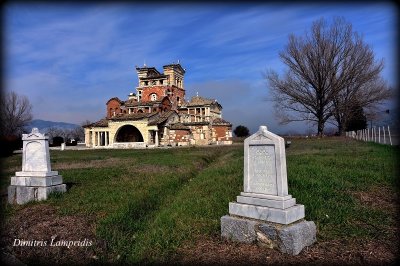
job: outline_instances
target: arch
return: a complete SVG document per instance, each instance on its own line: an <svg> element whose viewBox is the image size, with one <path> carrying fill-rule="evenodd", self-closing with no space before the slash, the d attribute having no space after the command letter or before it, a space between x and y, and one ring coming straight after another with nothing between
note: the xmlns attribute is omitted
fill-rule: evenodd
<svg viewBox="0 0 400 266"><path fill-rule="evenodd" d="M118 129L115 139L115 142L144 142L143 137L141 133L135 126L129 125L124 125Z"/></svg>

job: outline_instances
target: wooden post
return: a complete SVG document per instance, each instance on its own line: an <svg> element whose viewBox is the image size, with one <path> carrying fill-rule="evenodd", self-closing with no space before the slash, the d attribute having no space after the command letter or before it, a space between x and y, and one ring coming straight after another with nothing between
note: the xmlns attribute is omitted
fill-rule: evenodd
<svg viewBox="0 0 400 266"><path fill-rule="evenodd" d="M388 126L388 132L390 143L391 147L392 145L391 134L390 133L389 124Z"/></svg>
<svg viewBox="0 0 400 266"><path fill-rule="evenodd" d="M381 143L380 134L380 127L378 127L378 143Z"/></svg>
<svg viewBox="0 0 400 266"><path fill-rule="evenodd" d="M384 142L383 140L384 144L386 144L385 131L384 127L382 127L383 131L383 138Z"/></svg>

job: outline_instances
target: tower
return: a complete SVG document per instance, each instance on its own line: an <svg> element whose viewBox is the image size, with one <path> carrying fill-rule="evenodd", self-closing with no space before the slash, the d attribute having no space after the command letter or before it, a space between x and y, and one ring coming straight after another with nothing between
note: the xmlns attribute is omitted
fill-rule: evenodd
<svg viewBox="0 0 400 266"><path fill-rule="evenodd" d="M163 73L160 73L156 68L152 67L142 66L144 67L136 67L138 77L137 98L138 102L152 102L159 101L166 96L168 97L172 104L173 109L177 109L178 105L179 107L183 101L185 96L184 83L184 79L185 71L179 63L173 63L175 64L163 65Z"/></svg>

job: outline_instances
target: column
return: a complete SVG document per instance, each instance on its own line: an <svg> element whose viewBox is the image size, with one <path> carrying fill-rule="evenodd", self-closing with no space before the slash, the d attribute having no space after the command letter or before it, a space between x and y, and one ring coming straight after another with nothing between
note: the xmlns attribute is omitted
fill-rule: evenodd
<svg viewBox="0 0 400 266"><path fill-rule="evenodd" d="M97 132L97 146L100 146L100 132Z"/></svg>
<svg viewBox="0 0 400 266"><path fill-rule="evenodd" d="M95 132L92 130L90 131L91 135L91 141L90 146L93 147L95 146Z"/></svg>
<svg viewBox="0 0 400 266"><path fill-rule="evenodd" d="M158 134L158 130L155 130L155 145L158 146L159 144Z"/></svg>
<svg viewBox="0 0 400 266"><path fill-rule="evenodd" d="M108 146L108 132L105 132L105 146Z"/></svg>

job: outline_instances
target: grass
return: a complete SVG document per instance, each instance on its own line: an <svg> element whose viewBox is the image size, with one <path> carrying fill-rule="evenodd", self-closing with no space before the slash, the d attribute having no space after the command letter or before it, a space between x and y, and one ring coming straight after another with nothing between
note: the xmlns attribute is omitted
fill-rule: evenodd
<svg viewBox="0 0 400 266"><path fill-rule="evenodd" d="M139 263L167 262L179 246L193 244L195 240L207 236L220 236L220 217L228 213L228 202L233 201L242 190L243 180L243 145L232 146L145 150L100 150L78 151L51 151L52 169L58 170L70 187L67 193L53 196L47 202L59 208L60 215L83 214L93 216L97 224L96 234L107 242L114 253L120 256L120 262ZM386 187L392 193L398 193L399 181L395 163L399 153L398 148L337 138L324 139L295 139L287 150L287 158L289 193L306 206L306 219L315 221L318 228L318 239L322 241L343 238L383 238L392 233L389 229L396 224L394 214L383 208L375 208L359 201L354 193L366 192L374 188ZM21 164L21 155L15 155L5 160L0 184L3 189L9 184L9 178ZM3 204L5 214L9 216L22 207Z"/></svg>

